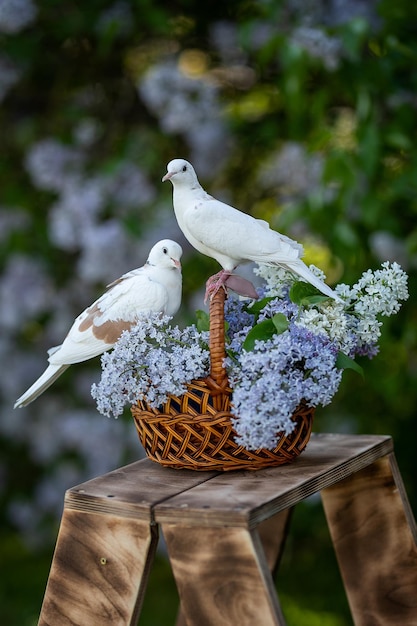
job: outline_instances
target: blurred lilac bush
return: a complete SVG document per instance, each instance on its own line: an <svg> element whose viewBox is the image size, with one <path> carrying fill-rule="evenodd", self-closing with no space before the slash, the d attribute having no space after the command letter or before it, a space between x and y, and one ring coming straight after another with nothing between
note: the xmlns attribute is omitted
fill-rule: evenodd
<svg viewBox="0 0 417 626"><path fill-rule="evenodd" d="M0 156L0 353L3 366L0 381L1 498L5 523L18 527L32 543L53 540L47 521L57 524L66 488L142 455L130 418L115 423L98 415L89 387L100 378L100 361L77 367L26 410L12 411L15 398L34 381L45 365L46 349L61 342L74 317L120 274L143 263L150 246L161 237L177 238L186 250L184 263L185 299L180 318L187 320L212 265L185 246L173 216L170 194L160 183L167 161L180 155L191 160L210 191L302 241L313 263L325 264L327 276L354 282L365 267L387 260L399 260L412 278L417 264L415 213L416 150L410 139L415 131L415 78L403 78L402 67L417 57L417 45L411 35L399 40L407 10L390 13L389 3L349 2L232 2L228 6L191 4L188 11L163 3L148 6L134 0L80 4L25 0L2 0L0 7L0 126L6 130ZM337 406L328 409L323 424L335 430L390 432L401 439L412 418L416 334L412 322L416 303L412 296L406 312L388 329L381 348L387 354L370 371L366 387L346 391ZM387 366L402 375L386 389L379 388ZM397 396L403 397L403 421L395 424ZM404 442L406 476L412 461Z"/></svg>

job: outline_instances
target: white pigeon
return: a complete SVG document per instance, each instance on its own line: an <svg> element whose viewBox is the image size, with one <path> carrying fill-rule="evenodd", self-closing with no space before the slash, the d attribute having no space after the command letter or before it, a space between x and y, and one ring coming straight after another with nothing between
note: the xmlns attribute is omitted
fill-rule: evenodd
<svg viewBox="0 0 417 626"><path fill-rule="evenodd" d="M151 312L160 313L173 317L181 305L182 279L180 259L182 255L182 247L174 241L165 238L154 245L144 266L129 272L109 285L107 291L89 307L76 318L62 345L49 350L49 366L36 382L16 401L14 408L28 405L47 389L71 364L82 362L97 356L112 348L124 330L129 330L145 315Z"/></svg>
<svg viewBox="0 0 417 626"><path fill-rule="evenodd" d="M240 277L232 276L233 270L240 264L251 261L271 265L279 265L291 271L313 285L324 294L335 299L340 300L333 290L311 272L301 259L304 250L301 245L287 237L271 229L266 221L256 219L210 196L200 185L193 166L185 159L174 159L168 163L167 172L161 181L171 180L173 187L173 201L174 211L180 228L190 243L200 252L218 261L224 269L208 280L206 296L215 293L223 284L246 296L252 294L240 291Z"/></svg>

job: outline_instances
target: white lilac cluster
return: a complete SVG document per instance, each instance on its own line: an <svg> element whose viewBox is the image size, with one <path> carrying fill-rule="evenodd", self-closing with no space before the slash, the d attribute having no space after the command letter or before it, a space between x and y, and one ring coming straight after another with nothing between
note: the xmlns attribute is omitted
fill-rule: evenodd
<svg viewBox="0 0 417 626"><path fill-rule="evenodd" d="M376 354L378 349L377 344L380 337L382 323L379 316L390 316L397 313L401 306L401 301L408 299L407 276L398 263L383 262L381 268L375 271L367 270L353 287L341 284L336 287L336 291L345 302L344 307L331 301L319 307L321 318L312 323L311 313L305 312L299 323L309 327L313 326L322 328L332 340L336 342L341 350L350 356L361 355L372 356Z"/></svg>
<svg viewBox="0 0 417 626"><path fill-rule="evenodd" d="M171 326L169 317L152 314L145 317L132 329L124 332L111 353L105 353L102 357L102 375L99 383L92 386L92 396L96 400L98 409L103 415L117 417L122 414L125 406L134 404L139 400L145 399L150 406L157 407L164 403L170 394L180 396L186 392L186 384L207 374L209 365L208 332L198 332L195 326L189 326L182 330L177 326Z"/></svg>

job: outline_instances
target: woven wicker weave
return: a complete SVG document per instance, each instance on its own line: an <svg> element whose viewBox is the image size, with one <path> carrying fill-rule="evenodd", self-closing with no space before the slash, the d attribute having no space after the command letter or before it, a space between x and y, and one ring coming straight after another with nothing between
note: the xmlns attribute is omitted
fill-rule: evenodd
<svg viewBox="0 0 417 626"><path fill-rule="evenodd" d="M210 375L203 380L196 380L187 386L187 392L181 397L171 396L163 406L157 409L150 407L143 401L131 408L139 438L149 458L163 465L178 469L187 468L197 470L214 470L259 469L291 462L304 450L310 438L314 413L314 409L301 404L293 416L297 428L288 436L278 436L277 447L273 450L262 449L255 451L249 451L236 443L234 437L235 433L231 421L230 402L231 394L226 372L222 365L225 354L224 341L224 290L220 289L212 299L210 305L210 354L211 366Z"/></svg>

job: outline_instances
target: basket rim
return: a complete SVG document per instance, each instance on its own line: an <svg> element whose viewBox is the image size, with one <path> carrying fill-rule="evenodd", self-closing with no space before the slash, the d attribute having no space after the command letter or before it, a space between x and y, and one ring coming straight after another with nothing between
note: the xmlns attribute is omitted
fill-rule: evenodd
<svg viewBox="0 0 417 626"><path fill-rule="evenodd" d="M232 414L228 411L217 412L213 415L202 414L195 416L184 413L174 415L141 410L140 406L136 405L132 409L132 413L139 438L149 458L159 464L177 469L212 470L224 471L228 470L245 469L255 470L291 462L304 450L311 436L315 407L301 405L293 417L297 424L295 430L288 435L277 433L277 444L274 449L249 450L235 440L236 433L231 420Z"/></svg>

